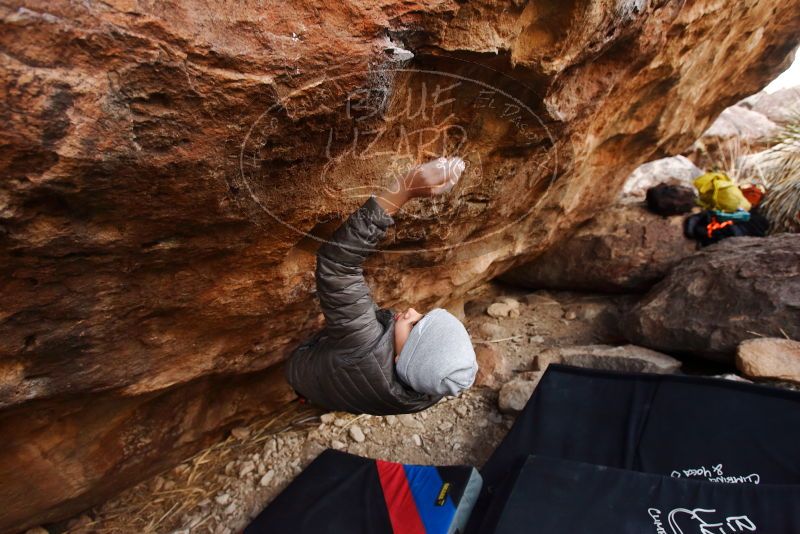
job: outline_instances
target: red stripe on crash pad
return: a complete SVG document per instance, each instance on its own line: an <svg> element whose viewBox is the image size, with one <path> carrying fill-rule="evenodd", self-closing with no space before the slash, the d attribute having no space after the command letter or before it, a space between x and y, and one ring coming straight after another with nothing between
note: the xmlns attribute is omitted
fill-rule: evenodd
<svg viewBox="0 0 800 534"><path fill-rule="evenodd" d="M379 477L394 533L399 534L426 534L422 520L419 514L402 464L376 460Z"/></svg>

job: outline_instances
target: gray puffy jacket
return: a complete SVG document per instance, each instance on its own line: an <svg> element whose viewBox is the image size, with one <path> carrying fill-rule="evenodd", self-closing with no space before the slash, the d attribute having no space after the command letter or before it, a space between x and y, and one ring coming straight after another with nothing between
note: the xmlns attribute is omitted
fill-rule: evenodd
<svg viewBox="0 0 800 534"><path fill-rule="evenodd" d="M317 293L326 322L325 328L293 351L286 368L286 376L293 388L312 403L331 410L382 415L420 411L436 403L441 397L418 393L401 382L396 374L394 362L394 312L379 308L373 301L363 276L362 264L385 235L387 228L395 222L372 196L361 208L352 214L334 234L331 241L321 246L317 253L316 279Z"/></svg>

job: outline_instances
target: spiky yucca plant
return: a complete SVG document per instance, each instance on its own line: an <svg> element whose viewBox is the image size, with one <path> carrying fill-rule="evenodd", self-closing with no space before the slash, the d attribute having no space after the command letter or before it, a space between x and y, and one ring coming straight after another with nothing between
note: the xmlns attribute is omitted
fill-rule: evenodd
<svg viewBox="0 0 800 534"><path fill-rule="evenodd" d="M770 233L789 232L800 233L800 114L792 120L784 125L776 140L776 144L768 150L771 154L769 164L763 171L767 189L761 209L763 214L770 222Z"/></svg>

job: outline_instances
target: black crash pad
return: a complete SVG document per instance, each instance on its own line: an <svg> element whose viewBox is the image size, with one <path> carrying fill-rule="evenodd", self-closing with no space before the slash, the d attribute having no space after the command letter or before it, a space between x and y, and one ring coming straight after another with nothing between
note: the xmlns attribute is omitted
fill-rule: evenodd
<svg viewBox="0 0 800 534"><path fill-rule="evenodd" d="M494 522L508 491L503 482L516 474L528 456L532 454L679 478L692 478L723 483L780 484L800 484L800 393L769 387L709 378L600 371L550 364L529 401L510 431L481 470L484 481L484 490L471 520L469 532L487 531Z"/></svg>
<svg viewBox="0 0 800 534"><path fill-rule="evenodd" d="M467 466L417 466L370 459L328 449L317 458L280 494L267 506L245 530L245 534L356 534L363 533L444 534L462 532L481 489L481 477L475 468Z"/></svg>
<svg viewBox="0 0 800 534"><path fill-rule="evenodd" d="M527 532L542 534L584 533L601 534L723 534L752 533L787 534L800 532L800 485L714 483L700 480L682 479L530 455L513 481L510 495L502 509L497 526L491 532L498 534L516 534Z"/></svg>

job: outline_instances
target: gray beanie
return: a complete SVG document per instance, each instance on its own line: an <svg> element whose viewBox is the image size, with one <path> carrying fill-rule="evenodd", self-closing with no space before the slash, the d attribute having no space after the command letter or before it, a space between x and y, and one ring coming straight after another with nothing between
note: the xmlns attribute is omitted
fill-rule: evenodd
<svg viewBox="0 0 800 534"><path fill-rule="evenodd" d="M396 363L397 372L402 381L418 392L433 395L455 395L473 384L478 368L475 353L469 335L464 326L457 318L443 309L437 308L430 311L413 327Z"/></svg>

